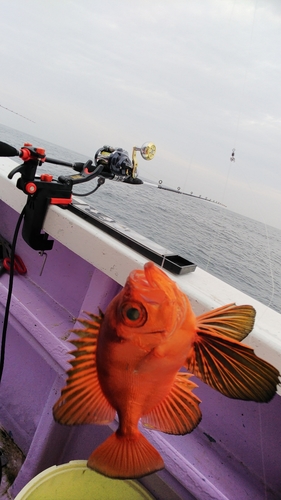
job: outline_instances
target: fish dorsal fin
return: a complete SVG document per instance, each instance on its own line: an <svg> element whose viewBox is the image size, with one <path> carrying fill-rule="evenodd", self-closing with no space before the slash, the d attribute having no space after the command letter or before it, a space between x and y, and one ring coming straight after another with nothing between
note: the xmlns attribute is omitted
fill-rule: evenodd
<svg viewBox="0 0 281 500"><path fill-rule="evenodd" d="M70 341L77 349L70 353L75 357L70 362L72 367L68 372L67 385L62 389L61 396L54 406L53 411L55 420L62 424L70 425L83 424L106 424L114 420L116 412L108 402L103 393L99 382L96 365L96 356L97 340L103 315L101 311L99 316L89 314L90 319L84 320L82 319L78 321L86 327L83 329L76 329L72 331L81 338Z"/></svg>
<svg viewBox="0 0 281 500"><path fill-rule="evenodd" d="M195 375L206 383L226 396L237 399L250 400L260 402L267 402L271 400L275 393L279 380L279 371L267 362L258 357L251 348L234 340L216 334L199 331L191 353L186 362L186 367Z"/></svg>
<svg viewBox="0 0 281 500"><path fill-rule="evenodd" d="M192 431L199 423L201 419L201 412L199 408L200 399L192 393L192 389L198 386L190 381L191 374L178 372L176 376L174 384L168 396L148 414L142 417L141 421L144 427L164 432L170 434L174 434L183 435Z"/></svg>
<svg viewBox="0 0 281 500"><path fill-rule="evenodd" d="M207 332L220 334L235 340L240 341L244 339L253 329L256 311L252 306L248 305L237 306L233 303L207 312L197 317L197 330L201 333Z"/></svg>

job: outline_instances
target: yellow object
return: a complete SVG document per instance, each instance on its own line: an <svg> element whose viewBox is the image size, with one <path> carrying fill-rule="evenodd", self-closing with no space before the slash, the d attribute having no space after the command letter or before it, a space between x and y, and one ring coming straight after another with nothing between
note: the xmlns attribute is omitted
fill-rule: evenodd
<svg viewBox="0 0 281 500"><path fill-rule="evenodd" d="M104 500L153 500L154 498L147 490L136 481L132 480L122 480L110 479L95 472L87 467L87 462L83 460L77 460L58 466L54 466L47 469L34 478L20 491L14 500Z"/></svg>
<svg viewBox="0 0 281 500"><path fill-rule="evenodd" d="M148 142L144 144L143 145L140 149L142 157L146 160L150 160L153 159L156 153L156 148L155 144L151 142Z"/></svg>
<svg viewBox="0 0 281 500"><path fill-rule="evenodd" d="M151 142L148 142L143 144L140 148L135 146L133 147L132 156L132 160L133 168L132 177L136 177L138 163L137 162L136 151L140 151L142 157L146 160L152 160L154 157L156 153L156 148L155 144Z"/></svg>

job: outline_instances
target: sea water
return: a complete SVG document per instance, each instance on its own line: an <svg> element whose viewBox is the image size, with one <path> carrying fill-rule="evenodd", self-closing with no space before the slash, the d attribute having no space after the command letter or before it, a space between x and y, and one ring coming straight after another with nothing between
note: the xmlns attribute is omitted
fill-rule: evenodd
<svg viewBox="0 0 281 500"><path fill-rule="evenodd" d="M198 266L277 311L281 314L281 230L230 211L219 205L180 194L159 189L146 185L131 185L108 180L93 194L83 199L97 209L172 251L194 263ZM71 162L89 160L86 156L2 125L0 125L0 140L20 149L25 141L37 146L45 148L47 156ZM55 175L74 173L71 169L47 163L40 170ZM92 190L96 180L74 187L75 192L85 193ZM141 179L141 161L138 173Z"/></svg>

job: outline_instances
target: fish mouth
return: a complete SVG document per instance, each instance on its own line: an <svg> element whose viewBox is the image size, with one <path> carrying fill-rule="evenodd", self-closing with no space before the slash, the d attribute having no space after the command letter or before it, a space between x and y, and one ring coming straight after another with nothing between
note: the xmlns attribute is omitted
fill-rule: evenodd
<svg viewBox="0 0 281 500"><path fill-rule="evenodd" d="M144 266L143 270L140 269L134 270L130 273L129 278L130 281L137 283L138 286L151 287L161 286L160 283L167 280L165 273L160 269L152 262L148 261Z"/></svg>
<svg viewBox="0 0 281 500"><path fill-rule="evenodd" d="M139 287L150 288L158 288L162 289L167 287L167 282L168 280L166 275L163 270L157 267L154 263L149 261L144 266L143 270L138 269L131 272L129 276L129 281Z"/></svg>
<svg viewBox="0 0 281 500"><path fill-rule="evenodd" d="M145 273L143 270L135 270L131 272L129 276L128 281L136 286L136 285L142 287L149 287L150 284L146 278Z"/></svg>
<svg viewBox="0 0 281 500"><path fill-rule="evenodd" d="M156 266L153 262L149 261L144 266L144 272L145 278L148 284L153 287L157 287L161 289L165 289L170 286L170 280L162 269Z"/></svg>
<svg viewBox="0 0 281 500"><path fill-rule="evenodd" d="M151 305L161 304L167 301L172 303L175 302L177 295L175 288L175 284L169 279L163 270L159 268L152 262L147 262L144 266L143 270L138 269L131 272L127 281L126 286L128 295L137 293L138 300L142 300Z"/></svg>

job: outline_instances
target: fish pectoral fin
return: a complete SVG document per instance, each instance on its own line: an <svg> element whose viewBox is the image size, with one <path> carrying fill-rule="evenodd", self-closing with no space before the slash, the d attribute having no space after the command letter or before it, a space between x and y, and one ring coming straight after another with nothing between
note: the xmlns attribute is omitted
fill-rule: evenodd
<svg viewBox="0 0 281 500"><path fill-rule="evenodd" d="M188 373L178 372L176 376L174 384L168 396L148 414L143 416L141 420L143 426L152 429L161 431L170 434L183 435L192 431L199 423L201 419L201 412L199 408L200 399L192 393L192 389L198 386L188 379L192 376Z"/></svg>
<svg viewBox="0 0 281 500"><path fill-rule="evenodd" d="M196 318L197 324L196 328L201 333L214 333L225 336L238 341L242 340L252 331L254 324L256 311L252 306L248 305L237 306L233 303L207 312L201 315Z"/></svg>
<svg viewBox="0 0 281 500"><path fill-rule="evenodd" d="M189 356L186 362L186 368L210 386L225 395L231 398L264 402L270 401L274 395L279 381L279 373L277 369L267 362L258 357L254 352L252 348L238 342L222 336L209 333L198 332L197 340L194 342L193 351Z"/></svg>
<svg viewBox="0 0 281 500"><path fill-rule="evenodd" d="M70 361L72 367L68 372L67 385L61 390L61 396L53 408L53 414L56 421L62 424L70 425L83 424L106 424L113 421L116 413L107 400L102 391L98 378L96 363L96 354L97 338L100 325L99 317L91 315L91 320L80 321L86 325L86 329L80 330L74 330L80 339L71 341L76 346L76 350L72 352L74 359Z"/></svg>
<svg viewBox="0 0 281 500"><path fill-rule="evenodd" d="M138 478L157 471L164 468L164 463L159 453L139 431L132 436L122 436L117 433L113 434L92 453L88 461L88 467L110 478L129 479Z"/></svg>

